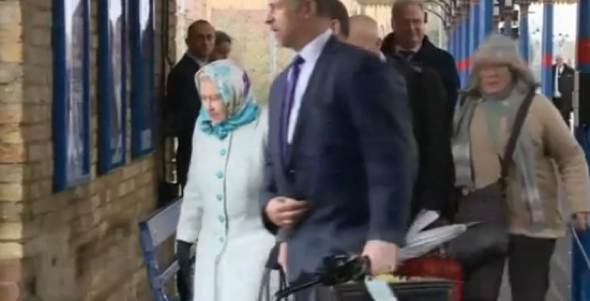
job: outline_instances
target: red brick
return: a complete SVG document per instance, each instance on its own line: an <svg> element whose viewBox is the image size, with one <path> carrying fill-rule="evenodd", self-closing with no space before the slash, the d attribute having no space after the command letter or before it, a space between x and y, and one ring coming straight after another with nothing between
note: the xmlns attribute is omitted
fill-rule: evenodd
<svg viewBox="0 0 590 301"><path fill-rule="evenodd" d="M23 266L22 261L18 260L0 260L0 283L16 283L22 280L23 278L24 267Z"/></svg>
<svg viewBox="0 0 590 301"><path fill-rule="evenodd" d="M4 283L0 282L0 301L20 301L20 291L18 285L15 283Z"/></svg>
<svg viewBox="0 0 590 301"><path fill-rule="evenodd" d="M27 155L26 147L22 144L6 143L0 143L0 162L5 163L21 163L26 161Z"/></svg>

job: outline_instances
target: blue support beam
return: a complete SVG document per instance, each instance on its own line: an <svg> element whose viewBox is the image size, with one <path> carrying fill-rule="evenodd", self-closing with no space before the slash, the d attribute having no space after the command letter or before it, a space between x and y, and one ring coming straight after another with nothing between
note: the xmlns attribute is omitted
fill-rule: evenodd
<svg viewBox="0 0 590 301"><path fill-rule="evenodd" d="M580 239L581 249L576 240L572 240L571 279L572 277L571 293L572 301L585 301L590 300L590 271L583 253L582 249L586 254L590 254L590 231L579 231L575 233ZM577 7L578 12L577 21L577 70L581 73L590 73L590 52L587 50L590 49L590 0L578 0ZM585 151L587 161L590 157L590 125L586 124L581 124L576 126L575 131L576 137ZM590 112L580 112L580 114L587 114ZM590 101L586 99L579 101Z"/></svg>
<svg viewBox="0 0 590 301"><path fill-rule="evenodd" d="M461 16L459 20L458 26L457 41L457 54L458 52L457 58L459 75L461 87L462 87L463 81L463 77L462 72L463 66L464 50L462 47L463 43L463 33L465 28L464 23L465 23Z"/></svg>
<svg viewBox="0 0 590 301"><path fill-rule="evenodd" d="M479 7L479 16L478 18L480 23L479 28L478 41L478 45L482 43L489 35L495 32L494 27L494 23L493 19L494 19L493 13L494 7L494 1L489 1L485 0L480 2Z"/></svg>
<svg viewBox="0 0 590 301"><path fill-rule="evenodd" d="M479 0L472 0L469 11L469 24L470 22L469 28L470 32L469 33L469 54L467 64L468 73L471 67L471 58L474 54L479 44L479 35L480 31L479 28L481 25L479 18L480 5Z"/></svg>
<svg viewBox="0 0 590 301"><path fill-rule="evenodd" d="M529 20L528 16L529 10L530 3L521 3L520 6L519 34L519 46L521 53L522 58L529 63L530 55L530 43Z"/></svg>
<svg viewBox="0 0 590 301"><path fill-rule="evenodd" d="M462 87L464 87L467 81L468 70L469 48L469 19L467 15L463 20L462 31L461 46L462 50L461 79ZM469 12L465 12L466 14Z"/></svg>
<svg viewBox="0 0 590 301"><path fill-rule="evenodd" d="M449 54L450 52L452 56L456 58L457 57L457 53L455 49L456 49L455 44L455 38L457 31L455 27L455 24L453 24L452 23L451 28L449 31L449 38L447 42L449 45Z"/></svg>
<svg viewBox="0 0 590 301"><path fill-rule="evenodd" d="M543 13L542 36L542 75L541 73L542 90L543 94L550 99L552 99L554 95L554 85L552 72L553 56L553 35L554 13L554 4L551 2L545 2L543 5Z"/></svg>

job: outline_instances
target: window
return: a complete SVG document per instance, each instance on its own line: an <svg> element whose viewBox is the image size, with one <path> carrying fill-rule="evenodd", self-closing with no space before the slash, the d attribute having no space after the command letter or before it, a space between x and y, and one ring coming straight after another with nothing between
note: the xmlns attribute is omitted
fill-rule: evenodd
<svg viewBox="0 0 590 301"><path fill-rule="evenodd" d="M53 0L53 12L52 45L54 63L53 88L53 132L54 154L54 190L60 191L90 180L90 45L90 11L89 0Z"/></svg>
<svg viewBox="0 0 590 301"><path fill-rule="evenodd" d="M99 77L100 89L98 89L99 105L98 123L99 127L98 143L99 147L98 167L100 173L107 173L111 170L125 164L127 144L126 128L127 122L127 60L127 37L126 0L102 0L98 3L99 29Z"/></svg>
<svg viewBox="0 0 590 301"><path fill-rule="evenodd" d="M130 12L129 16L131 39L132 75L132 154L135 159L151 152L154 148L155 102L155 50L154 33L155 29L154 18L154 5L153 0L137 0L130 3Z"/></svg>

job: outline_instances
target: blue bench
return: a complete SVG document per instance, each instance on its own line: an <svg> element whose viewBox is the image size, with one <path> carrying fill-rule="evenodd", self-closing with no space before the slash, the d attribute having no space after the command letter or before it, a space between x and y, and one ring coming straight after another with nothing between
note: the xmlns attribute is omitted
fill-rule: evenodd
<svg viewBox="0 0 590 301"><path fill-rule="evenodd" d="M139 230L140 242L144 263L146 270L151 293L155 301L170 301L179 300L178 296L168 296L166 293L166 284L171 281L179 270L179 266L175 257L168 266L159 267L156 249L175 234L180 214L182 199L178 198L169 205L159 210L144 220L139 223Z"/></svg>

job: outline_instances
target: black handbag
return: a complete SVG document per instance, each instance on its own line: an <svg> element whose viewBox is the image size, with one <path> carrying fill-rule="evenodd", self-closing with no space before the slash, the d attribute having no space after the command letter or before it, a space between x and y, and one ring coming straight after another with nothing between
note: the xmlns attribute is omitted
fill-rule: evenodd
<svg viewBox="0 0 590 301"><path fill-rule="evenodd" d="M457 300L454 282L446 280L431 279L415 280L409 279L401 282L391 283L389 285L394 293L398 301L452 301ZM334 301L373 301L363 282L347 283L330 287L319 286L315 289L318 296L317 300Z"/></svg>
<svg viewBox="0 0 590 301"><path fill-rule="evenodd" d="M495 182L485 187L466 193L459 192L456 200L457 210L454 222L465 224L469 226L465 233L448 243L445 251L445 255L460 262L466 268L477 266L491 259L506 255L510 239L508 231L509 222L508 217L508 207L506 198L507 178L515 147L530 106L535 95L534 88L528 94L519 108L504 152L504 156L500 159L501 171L499 179Z"/></svg>

